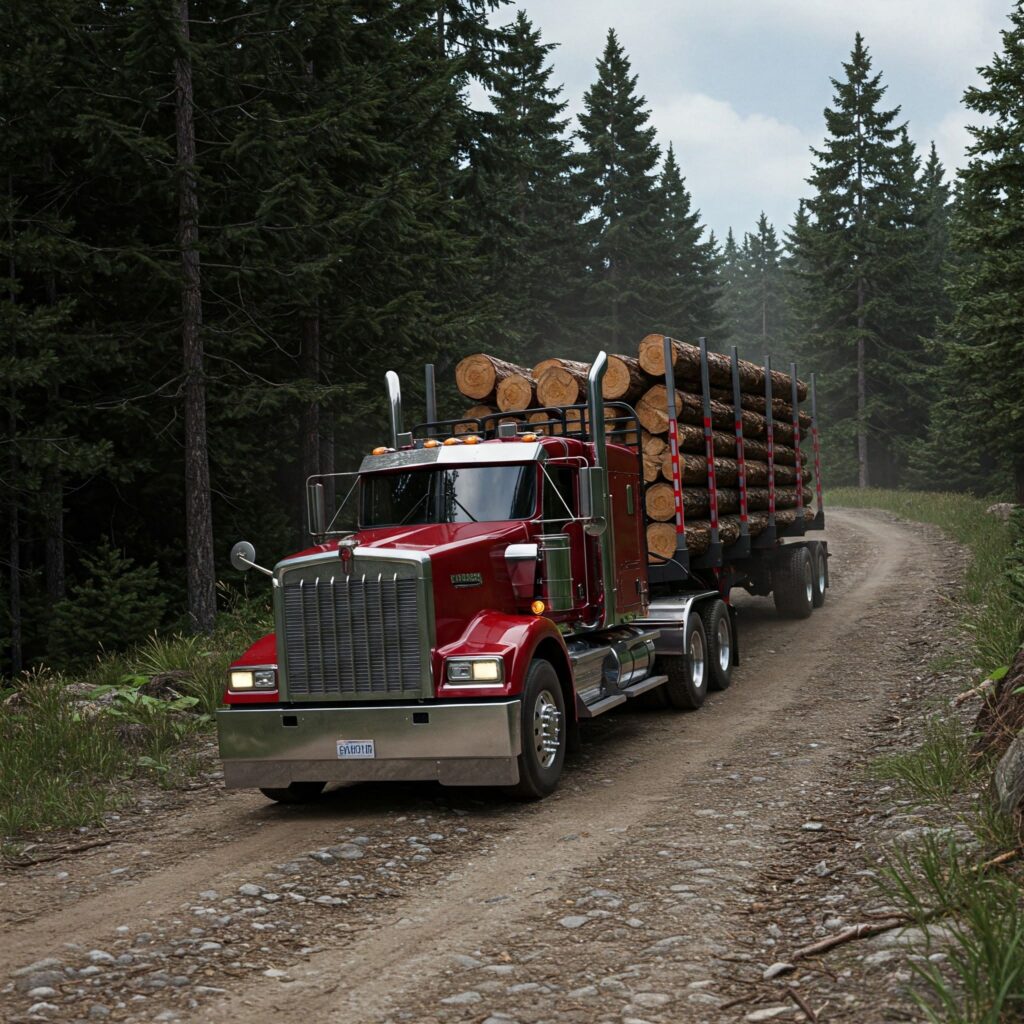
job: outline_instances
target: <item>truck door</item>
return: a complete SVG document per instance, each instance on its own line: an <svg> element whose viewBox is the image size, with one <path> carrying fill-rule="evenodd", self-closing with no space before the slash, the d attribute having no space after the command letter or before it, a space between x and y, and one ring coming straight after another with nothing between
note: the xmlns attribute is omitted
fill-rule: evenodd
<svg viewBox="0 0 1024 1024"><path fill-rule="evenodd" d="M646 549L644 533L643 489L640 484L636 455L626 449L609 446L609 487L611 498L611 521L609 527L613 532L616 569L616 600L618 613L642 615L646 599L647 582Z"/></svg>

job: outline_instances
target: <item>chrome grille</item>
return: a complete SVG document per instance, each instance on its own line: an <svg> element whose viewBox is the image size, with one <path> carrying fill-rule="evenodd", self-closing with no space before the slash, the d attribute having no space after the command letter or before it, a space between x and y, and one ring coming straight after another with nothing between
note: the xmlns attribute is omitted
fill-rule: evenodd
<svg viewBox="0 0 1024 1024"><path fill-rule="evenodd" d="M290 697L383 695L402 696L420 695L423 687L425 632L419 605L419 579L390 572L360 573L357 569L351 576L315 576L283 583L285 662L288 693Z"/></svg>

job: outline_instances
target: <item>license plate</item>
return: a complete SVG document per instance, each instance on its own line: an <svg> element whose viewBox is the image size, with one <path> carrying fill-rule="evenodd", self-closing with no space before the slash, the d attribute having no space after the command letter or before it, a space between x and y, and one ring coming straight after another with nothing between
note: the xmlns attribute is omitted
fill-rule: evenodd
<svg viewBox="0 0 1024 1024"><path fill-rule="evenodd" d="M375 749L374 740L337 740L337 758L342 759L375 759Z"/></svg>

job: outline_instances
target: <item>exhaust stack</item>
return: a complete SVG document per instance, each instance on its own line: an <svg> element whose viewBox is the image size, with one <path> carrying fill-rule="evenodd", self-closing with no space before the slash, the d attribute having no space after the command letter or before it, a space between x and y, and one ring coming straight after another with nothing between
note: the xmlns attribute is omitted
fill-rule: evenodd
<svg viewBox="0 0 1024 1024"><path fill-rule="evenodd" d="M609 490L608 459L602 384L607 366L607 355L602 350L594 361L588 375L588 409L590 434L594 449L595 467L587 473L589 478L587 483L591 496L590 507L602 510L603 514L599 530L587 530L592 534L596 533L600 541L602 588L604 600L604 611L601 629L617 623L617 615L614 534L612 527L612 507Z"/></svg>
<svg viewBox="0 0 1024 1024"><path fill-rule="evenodd" d="M391 445L394 449L399 447L399 435L403 433L401 395L400 382L397 373L393 371L387 371L385 376L388 400L388 408L391 431Z"/></svg>

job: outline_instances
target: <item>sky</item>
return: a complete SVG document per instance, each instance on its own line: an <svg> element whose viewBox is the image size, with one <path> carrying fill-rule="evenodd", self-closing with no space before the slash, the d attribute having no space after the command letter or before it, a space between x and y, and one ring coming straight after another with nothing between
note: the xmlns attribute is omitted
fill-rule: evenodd
<svg viewBox="0 0 1024 1024"><path fill-rule="evenodd" d="M812 146L820 146L824 133L824 109L832 103L831 77L841 77L858 29L864 36L876 72L882 71L886 106L900 106L911 136L924 154L933 139L948 171L962 163L969 112L960 103L965 88L977 82L977 66L988 64L1001 45L1000 30L1008 25L1010 0L686 0L522 0L497 12L495 22L508 22L523 8L546 41L560 44L552 54L554 82L562 83L571 116L581 111L583 94L596 76L595 63L603 49L608 29L614 27L639 79L638 90L646 97L662 149L672 142L702 220L722 239L730 225L740 238L764 211L781 235L791 221L799 198L806 195Z"/></svg>

